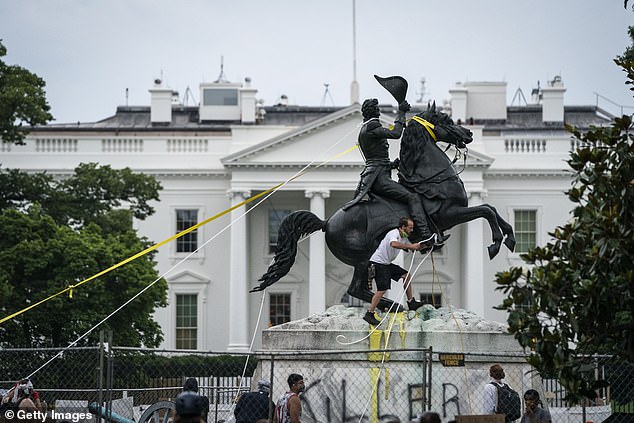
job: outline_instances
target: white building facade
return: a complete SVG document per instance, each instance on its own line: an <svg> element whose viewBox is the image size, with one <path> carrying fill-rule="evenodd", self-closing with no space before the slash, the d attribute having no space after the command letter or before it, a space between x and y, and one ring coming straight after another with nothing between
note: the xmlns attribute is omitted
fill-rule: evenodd
<svg viewBox="0 0 634 423"><path fill-rule="evenodd" d="M223 214L191 233L158 249L158 270L169 281L168 307L156 311L156 318L164 332L163 348L240 351L259 348L261 329L323 311L328 307L350 301L346 294L353 269L335 259L325 246L324 233L316 233L299 244L297 260L290 273L263 293L249 293L272 260L279 222L288 212L306 209L325 219L351 198L364 164L361 155L355 148L361 117L358 103L348 107L258 106L250 80L241 85L223 82L200 84L200 106L183 106L174 101L173 92L158 81L150 90L151 106L118 108L115 115L95 123L55 124L34 128L24 146L0 145L0 164L4 167L63 176L71 173L80 162L95 162L154 175L163 186L154 216L134 224L140 233L157 243L196 223ZM487 222L481 219L453 228L446 246L416 272L413 284L415 296L438 305L469 309L488 319L506 321L505 313L492 308L502 302L501 293L495 291L495 273L520 264L519 253L548 241L548 232L567 221L572 205L564 194L571 184L565 161L574 145L563 126L564 121L580 128L607 123L609 116L595 106L564 106L564 85L557 79L540 92L542 99L536 104L512 107L506 106L506 83L474 82L460 84L450 90L452 115L475 133L466 160L457 162L471 205L488 202L514 227L518 242L516 253L503 249L490 261L485 248L492 242ZM281 183L286 183L269 195L241 204ZM391 125L391 106L384 106L382 120ZM392 142L391 157L398 157L398 141ZM411 256L405 256L403 266L409 266Z"/></svg>

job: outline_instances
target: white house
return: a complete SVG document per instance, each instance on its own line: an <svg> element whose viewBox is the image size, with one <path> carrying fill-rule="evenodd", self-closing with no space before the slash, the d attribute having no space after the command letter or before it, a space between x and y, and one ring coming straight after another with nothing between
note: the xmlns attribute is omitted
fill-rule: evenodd
<svg viewBox="0 0 634 423"><path fill-rule="evenodd" d="M184 106L175 101L174 93L157 80L150 91L151 106L118 107L115 115L93 123L53 124L32 129L24 146L3 144L0 148L1 166L62 176L69 173L81 162L95 162L155 175L164 187L153 217L135 224L139 231L156 243L292 178L309 164L317 164L270 195L239 207L158 250L158 269L169 282L169 306L155 312L165 334L164 348L246 351L255 335L254 349L260 345L260 329L321 311L332 305L350 301L346 293L353 269L336 260L327 249L321 232L300 243L297 260L290 273L263 293L248 294L269 265L280 220L287 212L306 208L325 218L352 197L364 161L354 148L361 120L360 106L356 103L348 107L259 106L249 80L242 84L223 82L200 84L200 106ZM445 248L415 274L414 293L429 302L469 309L491 320L505 321L505 314L492 308L501 302L501 294L495 291L494 273L522 263L518 255L532 245L546 243L550 231L567 220L572 206L564 194L571 184L565 161L574 145L562 122L566 121L580 128L608 123L610 116L596 106L564 106L565 88L558 77L536 95L534 104L513 107L506 104L506 82L466 82L450 89L452 118L467 125L475 134L465 163L457 162L472 204L486 202L496 207L501 216L514 226L518 244L514 254L504 248L492 262L485 251L492 238L486 221L480 220L454 228ZM392 106L385 105L382 117L386 125L392 123ZM398 155L398 140L392 144L392 158Z"/></svg>

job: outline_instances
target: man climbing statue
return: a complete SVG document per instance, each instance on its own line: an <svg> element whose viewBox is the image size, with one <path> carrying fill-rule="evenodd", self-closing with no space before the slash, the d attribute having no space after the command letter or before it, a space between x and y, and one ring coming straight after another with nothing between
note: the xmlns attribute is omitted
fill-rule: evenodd
<svg viewBox="0 0 634 423"><path fill-rule="evenodd" d="M423 251L435 246L441 246L448 237L435 233L430 230L420 197L392 179L391 170L398 167L398 159L390 163L388 139L397 139L401 137L405 123L405 113L410 110L410 104L405 100L400 101L397 115L392 128L384 128L379 121L380 111L377 99L366 99L362 106L363 124L358 137L359 146L365 160L365 166L353 199L342 208L346 210L356 204L369 192L401 202L408 204L409 214L414 223L414 230L410 237L411 241L422 243Z"/></svg>

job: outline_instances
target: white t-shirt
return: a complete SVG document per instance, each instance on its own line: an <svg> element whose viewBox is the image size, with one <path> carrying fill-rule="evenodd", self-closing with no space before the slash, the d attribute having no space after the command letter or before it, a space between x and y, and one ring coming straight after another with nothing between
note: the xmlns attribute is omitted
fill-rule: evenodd
<svg viewBox="0 0 634 423"><path fill-rule="evenodd" d="M395 228L387 233L383 240L381 242L376 250L371 257L370 261L381 264L389 264L393 262L397 257L400 251L400 249L395 248L390 245L392 241L396 241L400 243L404 242L405 238L402 237L398 228Z"/></svg>
<svg viewBox="0 0 634 423"><path fill-rule="evenodd" d="M495 383L497 386L501 386L504 384L493 380L489 383L484 386L483 401L483 414L496 414L497 403L498 399L498 391L496 386L491 383Z"/></svg>

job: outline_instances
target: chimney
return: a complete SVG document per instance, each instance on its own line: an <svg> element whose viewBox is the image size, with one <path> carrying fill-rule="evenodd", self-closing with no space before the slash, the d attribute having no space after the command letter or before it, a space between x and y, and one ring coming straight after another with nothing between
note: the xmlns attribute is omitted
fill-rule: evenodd
<svg viewBox="0 0 634 423"><path fill-rule="evenodd" d="M451 104L452 118L455 122L459 121L463 123L466 121L467 109L467 98L468 90L463 86L461 82L457 82L454 88L450 89L449 91L451 98Z"/></svg>
<svg viewBox="0 0 634 423"><path fill-rule="evenodd" d="M163 87L161 79L155 79L153 88L149 90L151 97L151 124L160 124L171 123L172 117L172 90L168 88Z"/></svg>
<svg viewBox="0 0 634 423"><path fill-rule="evenodd" d="M241 122L244 124L254 124L256 120L256 100L255 96L258 91L251 86L251 78L246 77L244 87L240 91Z"/></svg>
<svg viewBox="0 0 634 423"><path fill-rule="evenodd" d="M449 91L451 95L451 107L454 121L468 122L473 119L496 120L506 120L507 116L506 97L507 82L466 81L465 83L457 83L455 87Z"/></svg>
<svg viewBox="0 0 634 423"><path fill-rule="evenodd" d="M564 122L564 94L566 90L563 86L562 80L560 76L555 76L553 80L549 82L547 87L542 88L542 122Z"/></svg>

